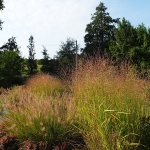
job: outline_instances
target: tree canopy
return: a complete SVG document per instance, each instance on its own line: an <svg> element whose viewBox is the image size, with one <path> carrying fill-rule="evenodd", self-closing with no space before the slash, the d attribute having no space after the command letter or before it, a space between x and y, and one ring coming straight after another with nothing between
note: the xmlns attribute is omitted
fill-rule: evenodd
<svg viewBox="0 0 150 150"><path fill-rule="evenodd" d="M76 63L76 56L80 59L81 57L83 61L89 57L86 56L93 56L98 55L99 58L110 58L114 62L116 62L112 64L119 65L123 61L127 61L131 64L141 73L150 71L150 28L146 28L143 23L135 27L127 20L125 18L119 19L120 18L113 19L107 11L107 7L105 7L104 3L100 2L91 18L91 22L86 26L84 39L85 43L85 47L82 48L82 54L76 54L76 49L79 49L79 45L76 45L76 40L72 38L67 38L66 42L61 42L59 49L55 57L51 59L48 54L48 50L43 46L43 52L42 50L43 58L39 61L41 66L37 66L37 61L35 58L35 48L34 37L31 35L29 39L29 45L27 46L29 50L29 57L25 59L21 57L20 53L20 49L17 44L15 37L10 38L7 43L6 43L0 47L0 80L11 82L15 77L25 73L21 71L25 68L27 76L32 75L37 72L37 67L41 69L42 72L48 73L54 75L58 75L59 70L68 70L75 67ZM0 0L0 10L4 10L4 4L3 0ZM2 23L0 19L0 29L2 28L1 25ZM26 66L24 68L24 62L26 62ZM9 79L10 75L12 78Z"/></svg>
<svg viewBox="0 0 150 150"><path fill-rule="evenodd" d="M141 72L142 69L146 69L150 68L150 63L149 59L150 55L150 29L145 27L144 24L140 24L136 27L133 27L130 22L123 18L122 21L119 22L117 27L114 30L114 34L115 40L111 40L110 43L110 49L109 47L112 56L118 61L126 60L131 62L130 63L133 65Z"/></svg>
<svg viewBox="0 0 150 150"><path fill-rule="evenodd" d="M18 83L17 79L18 80L22 75L22 72L24 68L23 58L21 56L20 51L16 42L15 38L11 37L13 38L8 39L8 42L1 47L0 60L0 82L6 86L10 86L11 84Z"/></svg>
<svg viewBox="0 0 150 150"><path fill-rule="evenodd" d="M41 65L42 63L41 71L47 73L51 72L50 71L50 65L49 56L47 52L48 51L43 45L43 52L42 50L43 58L42 60L41 58Z"/></svg>
<svg viewBox="0 0 150 150"><path fill-rule="evenodd" d="M4 52L6 50L15 51L19 51L19 48L17 44L16 39L15 37L11 37L13 38L9 38L7 43L6 43L2 46L0 48L1 53L3 51Z"/></svg>
<svg viewBox="0 0 150 150"><path fill-rule="evenodd" d="M98 52L102 58L103 54L104 56L104 51L109 49L109 41L114 35L113 30L115 25L119 20L119 18L115 19L111 18L108 12L106 12L107 8L103 5L105 4L101 2L97 8L96 6L96 11L92 16L91 21L92 19L92 22L88 24L85 30L87 34L85 35L84 39L85 43L85 47L83 51L85 53L88 55L90 55L96 52L96 53Z"/></svg>
<svg viewBox="0 0 150 150"><path fill-rule="evenodd" d="M66 67L70 66L75 65L75 61L76 49L76 43L75 39L71 38L67 38L66 42L62 42L60 46L58 53L57 51L57 55L56 57L59 61L61 66ZM79 45L77 45L77 50L79 47Z"/></svg>

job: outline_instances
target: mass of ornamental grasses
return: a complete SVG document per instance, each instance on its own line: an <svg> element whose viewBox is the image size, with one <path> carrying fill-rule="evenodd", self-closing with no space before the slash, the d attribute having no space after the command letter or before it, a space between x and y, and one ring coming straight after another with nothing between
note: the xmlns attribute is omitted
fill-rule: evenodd
<svg viewBox="0 0 150 150"><path fill-rule="evenodd" d="M53 149L58 145L65 142L65 148L71 149L108 150L123 150L150 149L150 142L149 138L150 134L150 85L149 81L138 78L131 67L127 65L122 65L119 67L115 67L106 61L102 60L90 60L79 64L77 70L72 72L71 78L66 77L67 82L63 82L60 80L46 74L39 74L31 78L27 81L25 86L11 88L11 90L3 91L0 97L1 108L7 110L5 114L2 117L2 124L5 128L8 134L17 135L17 140L21 146L29 142L44 142L46 146L45 149Z"/></svg>

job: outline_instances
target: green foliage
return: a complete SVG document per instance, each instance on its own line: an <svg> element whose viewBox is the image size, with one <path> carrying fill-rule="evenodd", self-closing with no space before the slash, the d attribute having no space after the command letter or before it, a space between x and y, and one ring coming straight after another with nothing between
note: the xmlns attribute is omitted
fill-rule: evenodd
<svg viewBox="0 0 150 150"><path fill-rule="evenodd" d="M0 0L0 10L3 10L5 8L3 0ZM2 23L3 23L0 19L0 30L2 30Z"/></svg>
<svg viewBox="0 0 150 150"><path fill-rule="evenodd" d="M147 29L144 25L145 24L140 24L142 25L138 25L138 27L136 29L137 35L137 39L135 40L137 40L136 44L138 45L136 45L137 49L137 53L136 51L134 52L135 56L134 58L133 56L133 61L136 62L138 58L138 60L139 60L141 64L145 63L143 67L148 67L148 68L150 67L150 63L149 59L150 55L150 28Z"/></svg>
<svg viewBox="0 0 150 150"><path fill-rule="evenodd" d="M56 75L60 75L60 63L58 59L51 59L47 60L41 59L40 62L41 66L42 64L41 70L42 72L47 73L51 75L58 76Z"/></svg>
<svg viewBox="0 0 150 150"><path fill-rule="evenodd" d="M29 57L27 62L28 72L29 70L29 75L31 75L35 73L37 68L37 64L35 58L35 53L36 55L34 48L34 40L33 42L34 39L32 35L31 35L29 39L29 45L27 46L29 49Z"/></svg>
<svg viewBox="0 0 150 150"><path fill-rule="evenodd" d="M0 72L2 73L0 73L2 77L10 78L16 75L21 75L22 65L23 60L20 56L18 52L14 51L6 51L2 54L0 54L0 63L1 61L0 65L1 63L0 68Z"/></svg>
<svg viewBox="0 0 150 150"><path fill-rule="evenodd" d="M40 64L41 66L40 70L45 73L47 73L53 75L58 75L59 70L60 68L60 64L58 59L50 59L46 49L47 48L43 47L44 48L42 53L43 55L43 59L40 60Z"/></svg>
<svg viewBox="0 0 150 150"><path fill-rule="evenodd" d="M92 19L92 22L88 24L85 31L87 32L87 33L84 38L86 46L83 51L85 53L88 55L90 55L94 53L99 53L101 57L104 55L104 51L107 50L108 50L109 44L110 37L111 38L113 38L113 32L114 24L118 22L119 19L112 19L106 11L107 9L104 5L104 3L100 3L98 7L96 7L96 11L92 16L91 21Z"/></svg>
<svg viewBox="0 0 150 150"><path fill-rule="evenodd" d="M13 38L9 38L7 43L0 47L1 53L7 51L7 50L12 51L18 51L19 53L19 48L17 44L16 39L15 37L11 37Z"/></svg>
<svg viewBox="0 0 150 150"><path fill-rule="evenodd" d="M96 149L109 150L130 150L149 149L149 138L148 138L150 129L149 118L150 113L149 112L150 107L149 102L149 87L150 82L148 81L138 79L130 70L122 67L119 74L114 66L108 66L106 62L98 60L96 61L91 61L85 62L79 66L77 71L73 75L71 79L71 84L68 84L70 91L62 90L62 83L56 78L51 77L48 75L37 75L30 79L28 81L24 87L15 87L12 89L4 92L0 97L2 108L6 108L8 113L2 116L7 133L12 134L16 134L20 143L35 142L33 143L44 142L51 150L53 145L54 146L64 142L68 145L72 146L70 150L77 146L81 148L84 146L92 150ZM55 94L51 91L55 91Z"/></svg>
<svg viewBox="0 0 150 150"><path fill-rule="evenodd" d="M8 40L8 43L7 43L0 48L4 51L1 51L0 56L0 76L1 84L3 84L7 86L11 86L9 85L13 84L18 81L19 83L19 80L22 74L22 72L24 68L23 58L21 57L20 52L16 43L15 38L12 38Z"/></svg>
<svg viewBox="0 0 150 150"><path fill-rule="evenodd" d="M2 0L0 0L0 10L3 10L4 8L4 1Z"/></svg>
<svg viewBox="0 0 150 150"><path fill-rule="evenodd" d="M115 40L111 39L110 44L109 50L110 50L112 56L119 62L120 62L123 60L128 61L135 66L138 71L138 72L142 72L142 70L146 70L145 71L149 68L150 68L150 63L149 59L150 55L150 29L146 29L146 27L142 24L135 28L131 25L131 23L124 18L118 23L118 27L115 28L114 31Z"/></svg>
<svg viewBox="0 0 150 150"><path fill-rule="evenodd" d="M64 43L63 41L62 44L61 43L60 48L58 52L57 51L57 55L56 57L59 61L61 67L64 68L69 67L73 65L75 65L75 61L76 49L76 41L72 38L68 38L66 42ZM77 48L79 47L78 45Z"/></svg>
<svg viewBox="0 0 150 150"><path fill-rule="evenodd" d="M29 141L38 142L43 142L47 145L48 149L49 149L64 142L72 147L79 143L77 143L76 139L79 139L80 133L79 135L78 131L72 124L74 120L74 112L69 93L63 92L58 89L62 89L62 85L59 80L48 75L41 74L43 75L37 75L29 80L26 87L15 87L11 90L8 90L5 94L0 97L3 102L3 106L9 111L3 118L4 123L8 130L7 130L9 134L17 134L18 139L20 143L24 143ZM54 96L53 90L56 92Z"/></svg>
<svg viewBox="0 0 150 150"><path fill-rule="evenodd" d="M13 84L14 80L20 77L21 77L22 72L24 64L23 65L23 60L19 54L17 52L13 51L6 51L4 52L6 53L0 54L0 78L1 82L3 82L8 85L9 85Z"/></svg>
<svg viewBox="0 0 150 150"><path fill-rule="evenodd" d="M132 57L131 54L131 49L133 49L136 45L136 39L137 37L135 28L133 27L129 21L125 20L125 18L123 18L121 22L118 23L118 27L114 29L114 32L115 40L111 39L110 45L110 49L112 56L116 57L118 59L130 59Z"/></svg>
<svg viewBox="0 0 150 150"><path fill-rule="evenodd" d="M41 59L40 63L42 66L40 70L45 73L49 73L51 70L50 71L51 68L50 67L49 56L48 56L46 48L43 46L43 48L44 48L42 53L43 55L43 59Z"/></svg>

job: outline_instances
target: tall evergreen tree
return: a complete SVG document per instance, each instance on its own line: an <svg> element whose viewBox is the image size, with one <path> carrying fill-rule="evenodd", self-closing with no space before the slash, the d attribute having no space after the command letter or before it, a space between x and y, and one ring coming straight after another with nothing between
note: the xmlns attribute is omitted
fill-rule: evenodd
<svg viewBox="0 0 150 150"><path fill-rule="evenodd" d="M35 58L35 56L36 52L35 54L34 43L34 39L32 35L31 35L29 39L29 45L27 46L29 49L29 56L28 60L27 65L29 72L30 76L31 75L35 73L37 68L37 64Z"/></svg>
<svg viewBox="0 0 150 150"><path fill-rule="evenodd" d="M67 40L64 44L64 42L61 43L59 51L58 50L56 58L59 60L60 64L62 67L66 67L74 65L75 63L76 47L76 41L72 38L67 38ZM77 45L77 50L79 46L80 45Z"/></svg>
<svg viewBox="0 0 150 150"><path fill-rule="evenodd" d="M109 41L111 37L112 39L114 35L113 30L116 22L117 23L119 20L119 18L115 19L112 19L109 14L109 13L106 12L107 8L103 5L105 4L101 2L97 8L96 6L96 11L92 16L91 20L93 21L87 25L86 30L85 30L87 34L86 34L84 38L85 44L85 49L82 51L88 55L90 55L96 52L96 54L99 53L101 57L103 56L106 50L108 50L109 46Z"/></svg>
<svg viewBox="0 0 150 150"><path fill-rule="evenodd" d="M110 50L112 56L116 58L118 60L130 60L132 56L132 53L131 53L133 48L137 45L136 41L137 37L136 30L131 24L131 23L124 18L123 17L122 21L119 21L118 24L118 28L117 26L114 30L114 34L115 40L113 39L111 39L109 44L110 44L109 50Z"/></svg>
<svg viewBox="0 0 150 150"><path fill-rule="evenodd" d="M150 29L147 29L144 25L144 24L139 25L136 28L131 25L131 23L124 18L118 24L118 25L119 26L114 29L114 34L115 40L111 40L110 43L110 47L109 47L111 54L118 64L118 62L122 62L122 60L130 62L130 64L134 65L134 66L140 74L144 72L144 73L147 72L147 69L150 68L150 60L149 62L150 54Z"/></svg>
<svg viewBox="0 0 150 150"><path fill-rule="evenodd" d="M43 49L44 48L42 53L43 55L43 59L41 59L41 66L42 64L41 70L42 72L49 73L50 71L50 65L49 56L47 52L48 51L43 45Z"/></svg>
<svg viewBox="0 0 150 150"><path fill-rule="evenodd" d="M132 51L133 57L132 55L132 60L137 66L140 71L150 69L150 59L149 61L150 55L150 28L147 29L144 24L140 24L136 29L137 37L136 42L136 46Z"/></svg>

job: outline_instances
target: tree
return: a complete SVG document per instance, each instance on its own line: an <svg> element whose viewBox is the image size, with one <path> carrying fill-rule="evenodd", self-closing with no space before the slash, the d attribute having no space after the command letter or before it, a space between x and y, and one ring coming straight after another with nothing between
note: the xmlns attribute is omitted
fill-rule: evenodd
<svg viewBox="0 0 150 150"><path fill-rule="evenodd" d="M83 49L83 53L86 53L88 55L93 55L91 54L96 53L97 55L97 51L99 53L101 57L103 57L106 50L108 50L109 46L109 41L114 35L113 30L115 26L115 25L119 20L119 18L115 19L112 19L106 11L108 9L103 5L105 4L101 2L97 8L96 6L96 11L92 16L91 21L92 19L92 22L88 24L85 31L87 32L87 33L84 38L85 44L85 48Z"/></svg>
<svg viewBox="0 0 150 150"><path fill-rule="evenodd" d="M50 65L49 56L47 52L47 50L43 45L43 49L44 48L42 53L43 55L43 59L41 59L41 66L42 64L41 70L42 72L49 73L50 71Z"/></svg>
<svg viewBox="0 0 150 150"><path fill-rule="evenodd" d="M2 46L3 48L0 54L0 82L2 87L2 84L6 86L11 86L13 84L20 84L19 81L20 83L22 72L24 68L23 58L21 56L18 46L15 46L17 47L10 50L6 48L9 48L9 44L10 39L9 38L8 43L4 44L8 46L8 47ZM11 42L12 45L17 45L17 44L14 38L12 38L14 43ZM18 80L19 78L20 80Z"/></svg>
<svg viewBox="0 0 150 150"><path fill-rule="evenodd" d="M136 46L133 50L132 48L132 60L134 64L135 64L137 68L140 73L143 72L148 71L146 70L150 69L150 59L149 61L150 55L150 28L147 29L144 25L145 24L140 24L142 25L138 25L138 27L136 29L137 36L136 41Z"/></svg>
<svg viewBox="0 0 150 150"><path fill-rule="evenodd" d="M117 62L118 65L118 62L122 62L122 60L130 62L130 64L132 64L140 74L146 73L148 68L150 68L150 60L149 62L150 54L150 29L147 29L144 25L144 24L139 25L136 28L131 25L131 23L124 18L118 24L118 28L117 26L114 30L114 34L115 40L111 40L110 43L110 47L109 47L111 54L113 57Z"/></svg>
<svg viewBox="0 0 150 150"><path fill-rule="evenodd" d="M0 10L3 10L4 8L4 4L3 0L0 0ZM3 23L0 19L0 30L2 30L2 25Z"/></svg>
<svg viewBox="0 0 150 150"><path fill-rule="evenodd" d="M76 41L72 38L67 38L67 40L64 44L64 42L61 43L59 51L58 50L56 58L59 60L61 67L66 67L70 66L75 65L75 61L76 49ZM77 50L79 46L80 45L77 45Z"/></svg>
<svg viewBox="0 0 150 150"><path fill-rule="evenodd" d="M33 42L34 39L32 35L31 35L29 39L29 45L27 46L29 49L29 57L27 62L27 66L29 71L30 76L31 75L35 73L37 68L37 64L35 58L35 53L36 55L34 48L34 40Z"/></svg>
<svg viewBox="0 0 150 150"><path fill-rule="evenodd" d="M3 51L4 53L5 50L14 51L19 51L19 48L16 42L16 38L15 37L11 37L13 38L8 39L8 42L2 46L0 47L1 53Z"/></svg>
<svg viewBox="0 0 150 150"><path fill-rule="evenodd" d="M119 21L118 24L118 28L117 26L114 30L114 36L115 40L113 39L111 39L109 44L110 44L109 50L110 50L112 56L116 58L118 60L130 60L132 56L131 49L133 49L137 45L136 41L137 37L136 30L131 24L131 23L124 18L121 20L123 21Z"/></svg>

